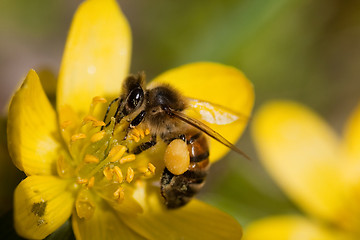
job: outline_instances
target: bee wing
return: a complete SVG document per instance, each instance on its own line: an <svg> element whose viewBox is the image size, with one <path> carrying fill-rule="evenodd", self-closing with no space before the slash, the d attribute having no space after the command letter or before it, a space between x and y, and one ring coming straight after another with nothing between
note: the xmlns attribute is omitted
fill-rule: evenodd
<svg viewBox="0 0 360 240"><path fill-rule="evenodd" d="M225 125L230 124L236 121L241 121L245 123L249 120L249 117L244 114L237 112L234 111L218 104L213 103L206 101L195 99L188 98L189 104L191 107L192 111L196 112L196 113L201 119L210 124L219 125Z"/></svg>
<svg viewBox="0 0 360 240"><path fill-rule="evenodd" d="M250 159L246 154L231 143L221 135L208 126L202 122L196 119L192 118L181 112L175 111L171 111L170 114L171 115L194 127L198 129L214 139L219 142L236 152L240 154L246 158L250 160Z"/></svg>

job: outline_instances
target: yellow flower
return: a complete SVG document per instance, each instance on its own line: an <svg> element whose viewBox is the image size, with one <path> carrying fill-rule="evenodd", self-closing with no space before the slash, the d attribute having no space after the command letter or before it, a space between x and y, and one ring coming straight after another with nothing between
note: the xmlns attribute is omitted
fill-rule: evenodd
<svg viewBox="0 0 360 240"><path fill-rule="evenodd" d="M252 127L252 133L260 156L266 168L284 191L303 211L305 216L291 215L271 216L253 223L247 228L244 237L249 240L272 239L325 239L360 239L360 233L360 152L360 104L347 122L342 139L317 115L306 107L294 102L276 101L265 105L256 114Z"/></svg>
<svg viewBox="0 0 360 240"><path fill-rule="evenodd" d="M242 234L241 226L230 216L195 199L185 206L176 210L166 210L157 185L164 166L162 156L158 152L148 151L136 156L127 152L127 147L140 139L123 141L125 134L120 123L113 133L111 126L101 130L103 116L110 100L118 97L123 80L128 74L130 58L130 29L115 0L87 0L80 6L74 18L67 42L60 71L57 92L56 111L51 105L45 94L35 71L31 70L20 88L13 97L10 105L8 124L8 145L10 154L15 165L28 176L15 189L14 212L15 226L17 233L23 237L33 239L42 239L56 230L71 216L73 229L77 239L239 239ZM190 64L168 71L156 78L154 82L166 82L178 89L186 96L214 103L214 111L224 111L215 104L224 105L228 111L240 112L246 116L250 115L254 98L252 85L241 72L234 68L214 63L203 62ZM234 143L241 134L248 119L238 117L222 126L217 120L211 124L210 117L202 120L207 121L210 126ZM223 156L228 150L217 142L211 141L210 160L214 162ZM194 112L207 111L207 106L199 104ZM138 133L141 139L145 139L148 132Z"/></svg>

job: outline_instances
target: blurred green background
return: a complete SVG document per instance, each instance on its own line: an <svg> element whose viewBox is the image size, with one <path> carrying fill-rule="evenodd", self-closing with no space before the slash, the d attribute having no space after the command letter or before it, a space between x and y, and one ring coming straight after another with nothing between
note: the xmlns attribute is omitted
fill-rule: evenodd
<svg viewBox="0 0 360 240"><path fill-rule="evenodd" d="M235 66L243 71L254 84L256 93L255 111L261 104L272 99L289 99L299 101L313 108L328 120L340 134L344 121L359 100L360 84L359 74L360 56L360 1L326 0L210 0L206 1L130 0L120 0L120 4L131 25L133 36L132 72L145 71L149 79L170 68L194 61L214 61ZM73 14L81 1L47 0L0 0L0 105L2 115L6 115L6 109L11 94L30 68L51 70L57 75L67 34ZM200 198L235 216L243 226L255 219L272 214L291 213L298 211L271 179L261 165L254 150L248 130L237 145L253 158L252 162L247 161L232 152L226 158L213 166L208 183ZM23 176L11 163L8 158L5 143L5 120L1 120L0 201L0 215L11 208L12 191Z"/></svg>

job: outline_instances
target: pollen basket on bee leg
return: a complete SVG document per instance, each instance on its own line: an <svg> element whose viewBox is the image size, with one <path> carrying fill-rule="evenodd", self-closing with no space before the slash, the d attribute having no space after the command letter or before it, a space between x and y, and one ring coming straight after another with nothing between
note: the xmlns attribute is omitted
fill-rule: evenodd
<svg viewBox="0 0 360 240"><path fill-rule="evenodd" d="M188 149L186 142L185 142L180 139L175 139L170 143L166 149L164 156L164 162L166 167L169 171L175 175L178 175L182 174L187 171L190 163L190 157Z"/></svg>

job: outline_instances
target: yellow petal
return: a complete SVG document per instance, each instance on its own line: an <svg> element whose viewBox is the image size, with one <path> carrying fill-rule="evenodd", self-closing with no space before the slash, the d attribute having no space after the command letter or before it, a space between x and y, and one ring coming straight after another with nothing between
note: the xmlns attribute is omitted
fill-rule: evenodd
<svg viewBox="0 0 360 240"><path fill-rule="evenodd" d="M344 142L344 146L350 159L351 159L360 163L360 104L359 104L350 117L345 127Z"/></svg>
<svg viewBox="0 0 360 240"><path fill-rule="evenodd" d="M233 218L225 213L202 202L194 199L184 207L174 210L169 210L164 207L163 201L160 197L157 188L153 187L145 193L144 189L139 188L134 196L142 205L144 209L144 213L137 216L121 216L125 224L143 236L147 239L155 240L160 239L185 239L200 240L205 239L209 240L216 239L241 239L242 233L242 229L239 223Z"/></svg>
<svg viewBox="0 0 360 240"><path fill-rule="evenodd" d="M269 172L277 182L294 201L308 213L325 219L331 221L336 221L338 208L341 206L343 195L342 189L343 183L341 173L342 162L339 151L339 143L335 134L329 126L318 116L310 110L299 104L291 102L281 101L269 103L262 107L256 114L252 127L252 134L260 157Z"/></svg>
<svg viewBox="0 0 360 240"><path fill-rule="evenodd" d="M62 147L60 143L60 136L57 121L56 114L48 100L42 88L38 77L34 70L30 70L24 82L19 90L15 94L12 99L9 110L8 127L8 145L10 154L14 163L19 169L24 171L28 175L39 174L44 175L48 175L56 173L56 161L59 157L59 151Z"/></svg>
<svg viewBox="0 0 360 240"><path fill-rule="evenodd" d="M201 111L204 110L202 106L191 104L192 108L199 112L203 120L208 122L206 124L219 133L232 143L235 143L240 136L244 129L250 116L254 101L254 91L251 82L245 77L243 73L235 68L215 63L203 62L199 62L182 66L166 72L154 79L152 84L163 83L168 83L178 90L184 95L189 98L198 99L209 103L213 109L210 113L227 111L238 117L235 121L225 124L214 123L207 121L206 115L201 115ZM228 150L227 148L214 140L211 140L210 157L210 161L215 161L222 157Z"/></svg>
<svg viewBox="0 0 360 240"><path fill-rule="evenodd" d="M121 220L109 206L105 204L100 202L96 202L94 215L88 220L80 219L75 211L74 211L72 219L73 228L76 239L80 240L84 239L85 240L112 239L131 239L138 240L143 238L137 234L124 224Z"/></svg>
<svg viewBox="0 0 360 240"><path fill-rule="evenodd" d="M325 240L340 240L351 239L340 235L340 234L325 228L309 220L299 216L279 216L275 217L270 217L256 221L250 224L245 230L244 236L244 240L263 240L267 239L286 240L314 240L318 239Z"/></svg>
<svg viewBox="0 0 360 240"><path fill-rule="evenodd" d="M54 231L59 227L70 217L73 207L74 199L72 193L68 190L69 182L50 176L29 176L19 184L15 191L14 198L14 216L15 228L18 234L25 238L32 239L42 239Z"/></svg>
<svg viewBox="0 0 360 240"><path fill-rule="evenodd" d="M88 111L92 98L96 96L109 97L118 96L120 92L121 83L127 74L130 62L131 42L131 34L127 21L118 6L115 0L86 0L79 8L75 14L67 41L60 71L57 93L57 106L58 110L65 105L70 105L77 113L84 113Z"/></svg>

